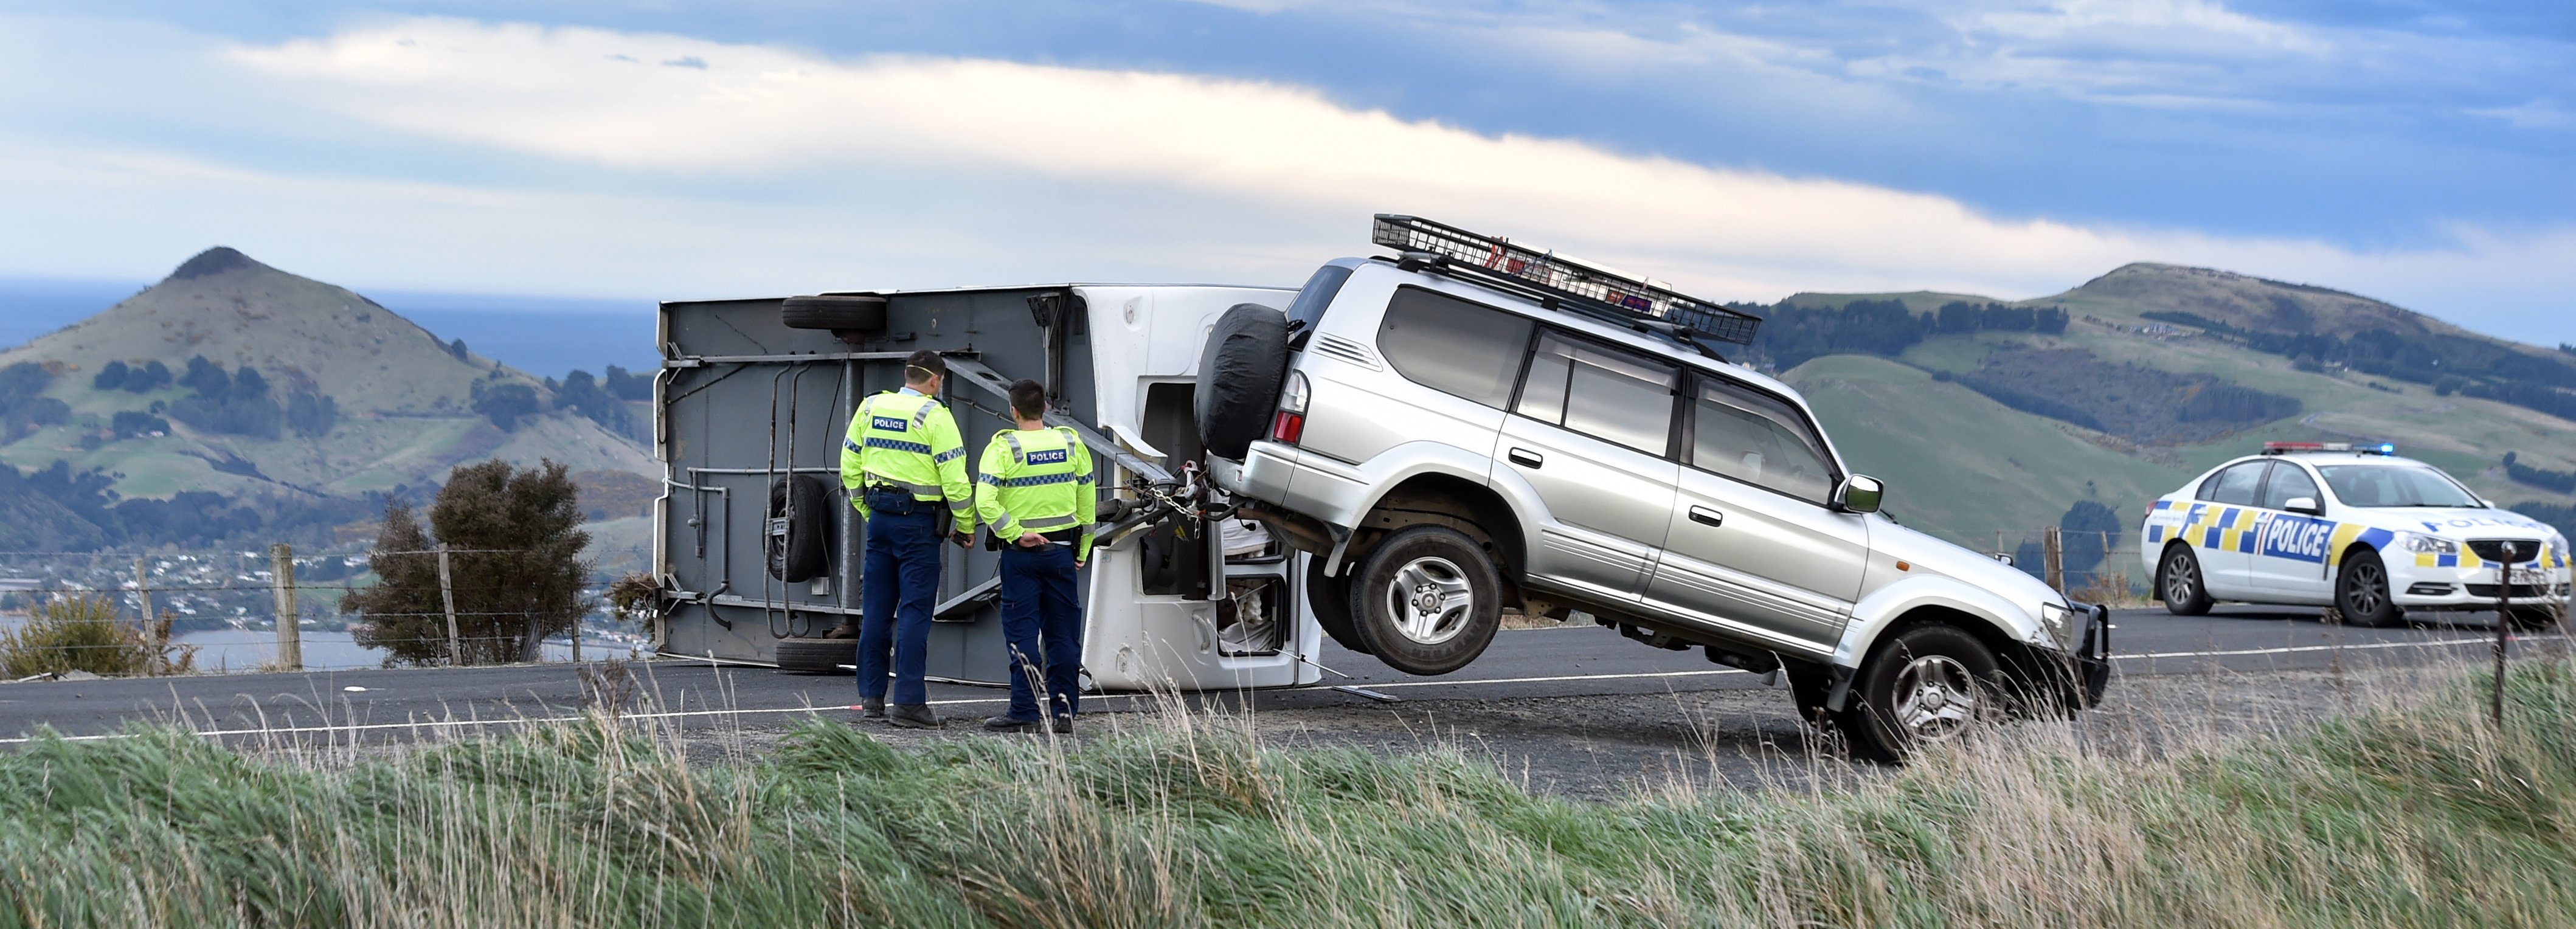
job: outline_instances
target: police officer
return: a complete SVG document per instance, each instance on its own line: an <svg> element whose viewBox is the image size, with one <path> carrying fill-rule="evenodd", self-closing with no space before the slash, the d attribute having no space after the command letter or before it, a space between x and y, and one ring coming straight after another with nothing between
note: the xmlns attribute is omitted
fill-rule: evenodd
<svg viewBox="0 0 2576 929"><path fill-rule="evenodd" d="M1002 621L1011 663L1011 702L1007 713L986 719L985 728L1003 731L1025 730L1050 720L1054 732L1069 733L1076 706L1082 627L1074 573L1087 562L1096 510L1092 457L1071 429L1046 427L1044 388L1024 378L1011 385L1009 396L1016 429L998 432L981 455L975 508L1003 546L999 571ZM1044 715L1030 674L1042 670L1045 700Z"/></svg>
<svg viewBox="0 0 2576 929"><path fill-rule="evenodd" d="M964 466L962 440L951 415L937 400L947 365L937 353L922 349L907 358L905 387L873 395L860 404L848 429L841 461L842 481L866 524L862 622L857 647L857 682L864 718L882 717L899 728L938 728L940 721L927 706L924 676L928 632L941 566L937 546L943 536L965 547L974 528L971 491ZM889 702L889 650L894 678Z"/></svg>

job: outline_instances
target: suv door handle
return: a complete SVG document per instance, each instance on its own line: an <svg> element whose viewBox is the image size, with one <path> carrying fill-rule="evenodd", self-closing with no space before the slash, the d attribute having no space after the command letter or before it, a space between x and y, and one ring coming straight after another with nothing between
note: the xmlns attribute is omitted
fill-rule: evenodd
<svg viewBox="0 0 2576 929"><path fill-rule="evenodd" d="M1507 454L1508 459L1515 464L1534 469L1542 467L1543 462L1543 456L1536 452L1520 448L1510 448Z"/></svg>
<svg viewBox="0 0 2576 929"><path fill-rule="evenodd" d="M1723 519L1723 513L1706 507L1694 505L1688 508L1688 516L1693 521L1714 527L1721 526Z"/></svg>

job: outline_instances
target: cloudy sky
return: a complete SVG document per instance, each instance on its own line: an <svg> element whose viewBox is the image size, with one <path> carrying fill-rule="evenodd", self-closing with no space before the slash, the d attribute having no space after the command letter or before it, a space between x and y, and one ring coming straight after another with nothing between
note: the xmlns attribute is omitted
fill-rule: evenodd
<svg viewBox="0 0 2576 929"><path fill-rule="evenodd" d="M1713 298L1770 301L1799 290L1951 289L2018 298L2055 293L2130 260L2189 263L2353 290L2530 342L2576 341L2576 4L2485 0L1927 0L1769 5L1254 0L1094 2L424 0L402 5L206 0L16 0L0 17L0 277L147 279L217 242L306 275L364 288L661 299L1072 279L1294 283L1323 258L1365 253L1368 214L1407 211L1532 241L1666 279Z"/></svg>

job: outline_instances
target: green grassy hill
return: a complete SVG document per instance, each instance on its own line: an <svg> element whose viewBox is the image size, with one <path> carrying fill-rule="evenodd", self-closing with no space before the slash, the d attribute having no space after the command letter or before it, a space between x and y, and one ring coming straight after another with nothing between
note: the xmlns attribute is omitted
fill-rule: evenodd
<svg viewBox="0 0 2576 929"><path fill-rule="evenodd" d="M167 279L80 323L0 352L0 371L13 371L7 430L0 433L0 464L34 472L64 461L73 472L98 471L119 499L167 499L184 492L211 492L230 499L347 500L370 493L438 485L459 464L497 457L528 466L549 458L577 471L659 475L646 449L631 437L557 405L554 385L465 350L352 291L271 268L226 247L192 257ZM520 398L523 416L493 415L477 401L486 395Z"/></svg>
<svg viewBox="0 0 2576 929"><path fill-rule="evenodd" d="M1941 293L1797 294L1772 310L1846 307L1858 301L1900 301L1910 313L1936 313L1949 302L2065 309L2070 318L2062 333L2014 332L1932 333L1890 358L1837 354L1808 359L1782 375L1805 392L1853 466L1891 483L1891 509L1920 528L1990 549L1999 530L2008 548L2082 499L2098 500L2132 523L2145 503L2219 461L2258 450L2265 440L2391 441L2401 454L2439 465L2498 503L2576 504L2576 497L2508 480L2498 461L2508 450L2540 468L2576 470L2576 422L2514 404L2436 392L2431 385L2259 351L2241 338L2146 316L2183 313L2254 332L2345 336L2381 330L2408 340L2472 340L2555 364L2550 350L2489 339L2392 305L2335 291L2203 269L2142 264L2126 266L2062 294L2019 302ZM2101 382L2124 373L2129 382L2197 380L2296 400L2298 414L2273 420L2223 423L2212 435L2181 443L2094 429L2008 407L1961 384L2035 357L2091 357L2058 382L2024 380L2016 385L2098 409L2125 387Z"/></svg>

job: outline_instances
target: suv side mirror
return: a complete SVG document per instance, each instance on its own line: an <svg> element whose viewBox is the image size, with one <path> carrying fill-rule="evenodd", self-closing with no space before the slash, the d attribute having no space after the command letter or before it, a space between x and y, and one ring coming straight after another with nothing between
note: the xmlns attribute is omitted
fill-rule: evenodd
<svg viewBox="0 0 2576 929"><path fill-rule="evenodd" d="M1877 479L1863 475L1852 475L1843 480L1832 495L1833 508L1847 512L1864 513L1878 512L1882 507L1885 490L1883 483Z"/></svg>
<svg viewBox="0 0 2576 929"><path fill-rule="evenodd" d="M2312 516L2322 515L2323 509L2316 499L2311 497L2294 497L2286 501L2284 505L2285 510Z"/></svg>

